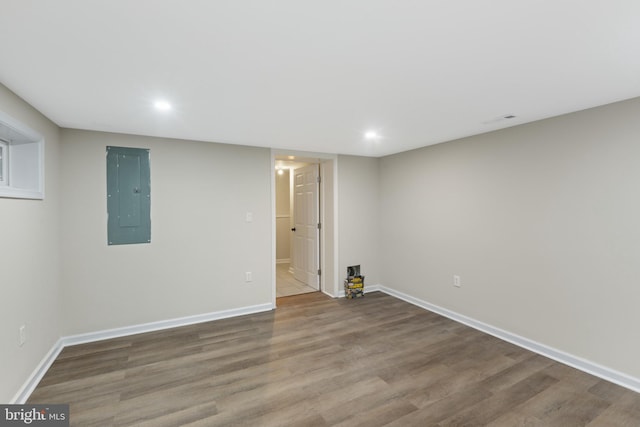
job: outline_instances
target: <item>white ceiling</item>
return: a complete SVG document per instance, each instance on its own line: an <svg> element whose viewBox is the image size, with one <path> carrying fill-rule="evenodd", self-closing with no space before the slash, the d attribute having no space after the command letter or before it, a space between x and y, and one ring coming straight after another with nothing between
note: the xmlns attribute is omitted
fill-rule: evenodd
<svg viewBox="0 0 640 427"><path fill-rule="evenodd" d="M0 0L0 81L62 127L77 128L319 152L380 156L640 96L640 0L250 0ZM158 97L172 102L173 110L162 114L151 108ZM369 142L362 137L367 130L375 130L383 137ZM512 120L495 120L509 113L518 116Z"/></svg>

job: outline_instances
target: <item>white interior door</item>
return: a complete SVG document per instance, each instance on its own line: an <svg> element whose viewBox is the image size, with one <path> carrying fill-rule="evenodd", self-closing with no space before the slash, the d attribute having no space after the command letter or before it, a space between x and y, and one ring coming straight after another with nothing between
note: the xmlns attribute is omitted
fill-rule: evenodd
<svg viewBox="0 0 640 427"><path fill-rule="evenodd" d="M294 169L294 226L293 233L294 237L293 272L295 278L314 288L319 290L319 277L318 273L319 259L319 226L319 168L317 164Z"/></svg>

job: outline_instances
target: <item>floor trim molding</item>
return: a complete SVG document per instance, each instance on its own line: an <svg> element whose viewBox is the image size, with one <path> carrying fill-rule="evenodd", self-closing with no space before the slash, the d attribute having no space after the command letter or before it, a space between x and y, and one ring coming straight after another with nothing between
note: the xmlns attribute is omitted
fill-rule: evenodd
<svg viewBox="0 0 640 427"><path fill-rule="evenodd" d="M60 353L67 346L95 342L108 339L184 326L216 320L269 311L275 308L273 304L268 303L208 313L147 323L111 329L62 337L58 340L32 373L28 379L12 399L12 404L24 404L36 387Z"/></svg>
<svg viewBox="0 0 640 427"><path fill-rule="evenodd" d="M380 285L369 287L369 291L377 290L427 310L431 311L508 342L582 371L640 393L640 379L590 361L512 333L444 308L388 287Z"/></svg>
<svg viewBox="0 0 640 427"><path fill-rule="evenodd" d="M640 393L640 379L548 346L479 321L388 287L377 284L365 287L365 293L379 291L395 297L422 308L436 313L468 326L582 371ZM12 404L22 404L26 402L31 394L62 350L67 346L98 341L113 338L189 325L204 322L262 312L275 309L272 303L258 305L148 323L94 332L63 337L58 340L40 362L12 400ZM340 292L339 297L344 297L344 293Z"/></svg>
<svg viewBox="0 0 640 427"><path fill-rule="evenodd" d="M67 346L99 341L114 338L166 329L227 318L268 311L274 308L271 303L257 305L220 311L178 318L159 321L94 332L69 336L62 338L63 346Z"/></svg>
<svg viewBox="0 0 640 427"><path fill-rule="evenodd" d="M15 395L9 404L24 404L35 389L49 368L58 356L64 347L62 343L62 339L58 339L57 341L36 367L27 380Z"/></svg>

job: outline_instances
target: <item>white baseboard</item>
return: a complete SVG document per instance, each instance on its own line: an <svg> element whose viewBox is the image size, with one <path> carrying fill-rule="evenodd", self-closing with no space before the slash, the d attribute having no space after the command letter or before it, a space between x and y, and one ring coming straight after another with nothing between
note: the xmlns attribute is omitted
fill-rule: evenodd
<svg viewBox="0 0 640 427"><path fill-rule="evenodd" d="M321 290L322 293L332 298L335 298L335 296L328 292L324 290Z"/></svg>
<svg viewBox="0 0 640 427"><path fill-rule="evenodd" d="M268 311L274 308L272 303L263 304L209 313L130 326L94 332L63 337L59 339L39 364L25 383L14 397L11 403L18 404L24 404L62 350L67 346L95 342L108 339L155 331L221 319Z"/></svg>
<svg viewBox="0 0 640 427"><path fill-rule="evenodd" d="M291 262L291 260L289 259L277 259L276 262L276 264L286 264Z"/></svg>
<svg viewBox="0 0 640 427"><path fill-rule="evenodd" d="M438 306L385 286L377 285L369 288L369 291L378 290L422 308L436 313L498 338L539 354L587 373L627 388L636 392L640 392L640 379L590 361L529 339L495 327L447 309Z"/></svg>
<svg viewBox="0 0 640 427"><path fill-rule="evenodd" d="M64 347L62 343L62 339L59 339L40 362L27 380L13 398L9 404L24 404L35 389Z"/></svg>
<svg viewBox="0 0 640 427"><path fill-rule="evenodd" d="M274 308L271 303L257 305L197 315L142 324L88 333L69 336L62 338L63 346L67 346L80 344L148 332L183 326L215 320L268 311Z"/></svg>
<svg viewBox="0 0 640 427"><path fill-rule="evenodd" d="M478 330L567 365L640 393L640 379L570 354L526 338L492 326L393 289L378 284L365 287L365 293L380 291ZM16 394L10 403L17 404L25 403L35 388L62 350L67 346L171 328L238 316L268 311L274 308L272 303L258 305L167 320L64 337L60 338L38 365L25 383ZM339 292L338 297L344 298L344 292Z"/></svg>

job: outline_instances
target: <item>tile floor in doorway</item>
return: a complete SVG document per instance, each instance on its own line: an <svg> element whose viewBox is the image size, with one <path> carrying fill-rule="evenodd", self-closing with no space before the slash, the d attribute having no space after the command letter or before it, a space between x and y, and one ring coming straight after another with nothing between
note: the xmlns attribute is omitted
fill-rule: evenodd
<svg viewBox="0 0 640 427"><path fill-rule="evenodd" d="M289 270L290 264L288 263L276 264L276 297L282 297L313 292L317 291L300 281L296 280L293 275Z"/></svg>

